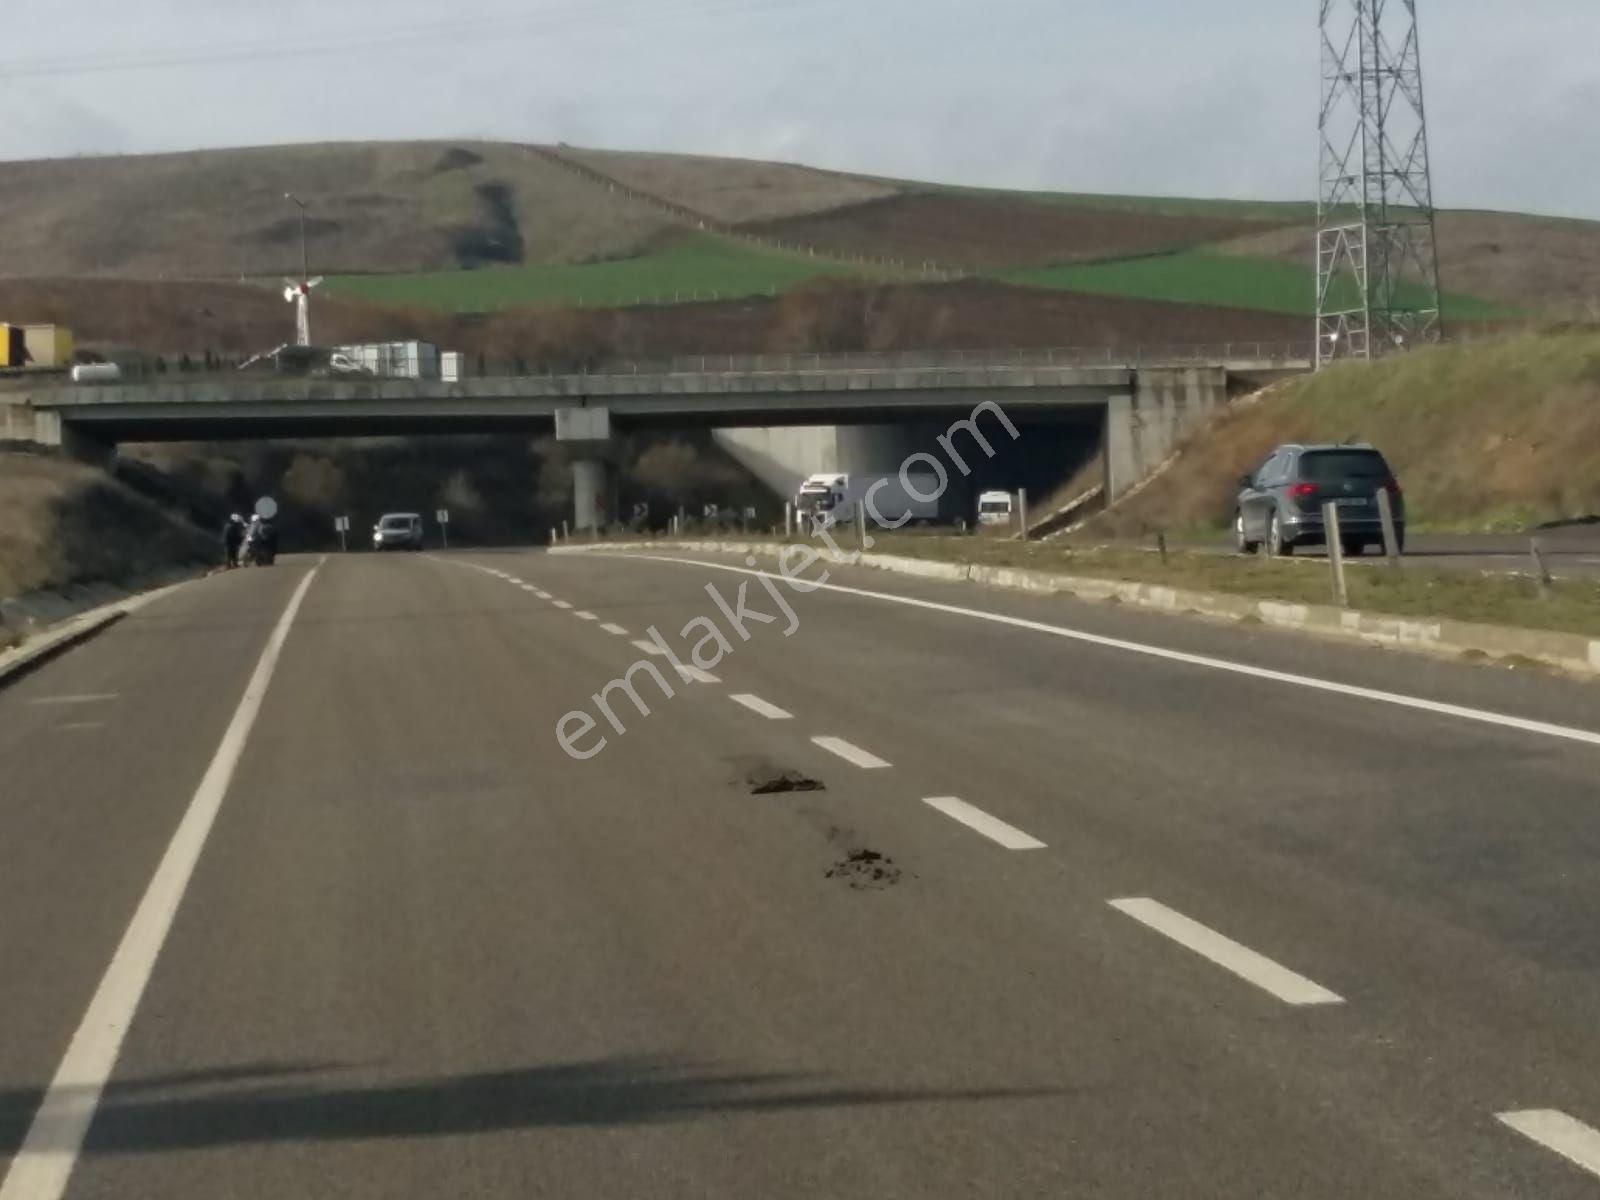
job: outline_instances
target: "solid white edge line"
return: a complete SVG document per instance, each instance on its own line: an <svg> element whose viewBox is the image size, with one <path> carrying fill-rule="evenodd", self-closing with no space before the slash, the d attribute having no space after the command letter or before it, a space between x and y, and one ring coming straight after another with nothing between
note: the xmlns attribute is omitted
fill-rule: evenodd
<svg viewBox="0 0 1600 1200"><path fill-rule="evenodd" d="M600 627L602 630L614 636L621 636L625 637L629 635L629 631L625 628L619 625L611 623L603 623Z"/></svg>
<svg viewBox="0 0 1600 1200"><path fill-rule="evenodd" d="M1342 997L1249 948L1153 899L1129 898L1107 901L1110 906L1290 1005L1318 1005L1343 1004Z"/></svg>
<svg viewBox="0 0 1600 1200"><path fill-rule="evenodd" d="M588 621L594 621L598 620L597 615L591 612L585 611L575 611L573 615L581 620Z"/></svg>
<svg viewBox="0 0 1600 1200"><path fill-rule="evenodd" d="M982 620L1174 662L1457 718L1600 747L1600 732L1566 726L1303 675L1086 632L1064 626L928 600L836 584L807 582L807 590L825 590ZM693 559L629 553L597 553L600 557L661 562L757 576L773 573Z"/></svg>
<svg viewBox="0 0 1600 1200"><path fill-rule="evenodd" d="M891 767L891 763L841 738L833 736L817 736L810 739L814 744L863 769L881 769Z"/></svg>
<svg viewBox="0 0 1600 1200"><path fill-rule="evenodd" d="M1558 1110L1520 1110L1496 1114L1498 1120L1519 1133L1594 1175L1600 1176L1600 1132Z"/></svg>
<svg viewBox="0 0 1600 1200"><path fill-rule="evenodd" d="M569 610L573 608L573 605L569 602L557 599L558 600L552 600L552 603L556 608L564 610Z"/></svg>
<svg viewBox="0 0 1600 1200"><path fill-rule="evenodd" d="M744 693L731 695L730 699L753 712L770 720L784 720L793 719L792 714L777 706L772 704L753 694Z"/></svg>
<svg viewBox="0 0 1600 1200"><path fill-rule="evenodd" d="M647 654L660 656L665 654L665 650L660 646L653 642L642 639L637 639L630 642L634 647Z"/></svg>
<svg viewBox="0 0 1600 1200"><path fill-rule="evenodd" d="M234 714L126 930L0 1187L0 1200L58 1200L64 1194L105 1087L241 757L294 620L318 571L314 567L298 585L266 644Z"/></svg>
<svg viewBox="0 0 1600 1200"><path fill-rule="evenodd" d="M922 802L1006 848L1015 851L1045 849L1047 844L955 796L926 797Z"/></svg>

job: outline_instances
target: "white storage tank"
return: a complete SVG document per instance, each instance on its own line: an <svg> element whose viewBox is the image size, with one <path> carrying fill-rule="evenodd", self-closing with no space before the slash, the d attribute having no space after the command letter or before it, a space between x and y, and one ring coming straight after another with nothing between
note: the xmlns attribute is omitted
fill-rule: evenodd
<svg viewBox="0 0 1600 1200"><path fill-rule="evenodd" d="M106 383L119 381L122 376L120 368L116 363L89 363L72 366L70 374L73 383Z"/></svg>

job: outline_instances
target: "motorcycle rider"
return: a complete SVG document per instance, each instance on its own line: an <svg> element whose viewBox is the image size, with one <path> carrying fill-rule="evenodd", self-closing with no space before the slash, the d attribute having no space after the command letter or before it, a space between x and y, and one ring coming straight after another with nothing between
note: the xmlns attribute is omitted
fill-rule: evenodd
<svg viewBox="0 0 1600 1200"><path fill-rule="evenodd" d="M224 527L223 536L227 568L234 568L240 565L239 558L246 531L242 515L233 512Z"/></svg>

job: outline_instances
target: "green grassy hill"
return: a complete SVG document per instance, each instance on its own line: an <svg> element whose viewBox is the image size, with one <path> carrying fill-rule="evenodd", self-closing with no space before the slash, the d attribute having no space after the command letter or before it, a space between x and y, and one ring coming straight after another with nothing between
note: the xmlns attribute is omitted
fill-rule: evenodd
<svg viewBox="0 0 1600 1200"><path fill-rule="evenodd" d="M1192 440L1172 467L1129 501L1098 520L1102 528L1120 533L1222 526L1231 520L1236 477L1258 464L1272 446L1285 442L1363 440L1377 445L1393 463L1405 489L1409 518L1414 526L1481 531L1522 529L1542 522L1577 519L1600 514L1600 332L1511 337L1419 351L1368 365L1351 363L1276 387L1257 401L1241 404Z"/></svg>

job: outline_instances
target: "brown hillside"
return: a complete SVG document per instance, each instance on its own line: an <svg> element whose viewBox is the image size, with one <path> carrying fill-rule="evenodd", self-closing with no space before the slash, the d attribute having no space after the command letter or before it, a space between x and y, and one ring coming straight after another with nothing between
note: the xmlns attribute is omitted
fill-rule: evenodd
<svg viewBox="0 0 1600 1200"><path fill-rule="evenodd" d="M472 354L554 365L668 357L677 354L787 352L801 350L975 349L1074 346L1139 346L1305 338L1304 319L1246 310L1092 296L969 281L943 285L815 285L777 298L608 310L511 310L484 319L320 297L313 309L314 331L323 343L421 338ZM276 290L251 285L69 280L0 280L0 311L20 321L58 322L76 330L81 346L105 352L131 348L165 356L254 353L291 339L293 312Z"/></svg>
<svg viewBox="0 0 1600 1200"><path fill-rule="evenodd" d="M931 192L886 197L817 214L746 226L752 232L837 253L885 256L912 262L926 261L972 269L989 269L1121 257L1177 249L1263 231L1262 222L1221 217L1184 217L1050 205L1020 199Z"/></svg>
<svg viewBox="0 0 1600 1200"><path fill-rule="evenodd" d="M299 215L283 194L292 191L308 204L312 269L319 273L445 269L495 262L573 263L633 251L670 224L656 209L601 190L521 147L492 142L306 145L145 156L0 163L0 275L218 278L299 273Z"/></svg>
<svg viewBox="0 0 1600 1200"><path fill-rule="evenodd" d="M637 190L714 219L731 224L769 220L823 211L898 194L890 184L835 174L798 165L716 157L608 151L561 146L558 151L561 156L583 164Z"/></svg>
<svg viewBox="0 0 1600 1200"><path fill-rule="evenodd" d="M1600 316L1600 222L1549 218L1517 214L1461 211L1441 213L1438 218L1438 238L1442 280L1447 291L1511 305L1531 312L1550 311L1579 316ZM1230 252L1304 264L1312 260L1313 233L1309 227L1298 226L1238 238L1218 248Z"/></svg>

